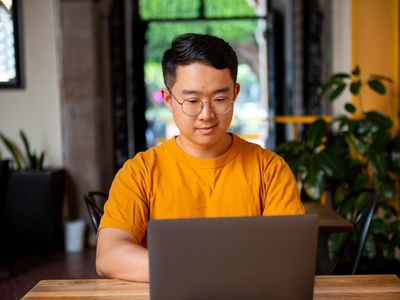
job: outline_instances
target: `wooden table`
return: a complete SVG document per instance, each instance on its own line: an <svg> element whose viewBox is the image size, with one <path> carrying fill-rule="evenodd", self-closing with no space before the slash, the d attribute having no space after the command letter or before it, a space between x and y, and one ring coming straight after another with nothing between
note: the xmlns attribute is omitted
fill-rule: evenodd
<svg viewBox="0 0 400 300"><path fill-rule="evenodd" d="M62 299L141 299L149 299L149 285L144 283L139 283L110 279L94 279L92 280L45 280L41 281L26 294L23 299L27 300ZM334 300L351 299L391 300L400 299L400 279L394 275L353 275L351 276L316 276L315 280L314 295L314 300L336 299Z"/></svg>
<svg viewBox="0 0 400 300"><path fill-rule="evenodd" d="M317 214L319 218L319 224L318 247L317 260L316 273L320 275L324 275L331 274L331 264L329 256L328 244L329 234L332 233L342 233L351 232L353 229L353 224L329 208L323 205L318 202L305 202L303 204L305 208L306 214Z"/></svg>
<svg viewBox="0 0 400 300"><path fill-rule="evenodd" d="M305 208L306 214L317 214L319 217L319 231L324 233L343 232L351 232L353 229L353 225L347 220L327 207L323 205L318 202L305 202L303 204Z"/></svg>

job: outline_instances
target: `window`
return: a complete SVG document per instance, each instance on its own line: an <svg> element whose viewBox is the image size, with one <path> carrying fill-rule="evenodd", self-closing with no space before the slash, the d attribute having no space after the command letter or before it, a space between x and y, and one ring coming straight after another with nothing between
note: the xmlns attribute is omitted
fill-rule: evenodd
<svg viewBox="0 0 400 300"><path fill-rule="evenodd" d="M19 31L20 27L19 20L19 2L16 0L0 0L0 87L5 88L15 88L22 87L20 43L20 35Z"/></svg>

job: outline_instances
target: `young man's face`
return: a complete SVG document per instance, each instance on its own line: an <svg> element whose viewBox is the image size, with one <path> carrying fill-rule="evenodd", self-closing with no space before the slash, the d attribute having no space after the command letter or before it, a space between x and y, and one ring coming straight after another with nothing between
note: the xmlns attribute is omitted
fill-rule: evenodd
<svg viewBox="0 0 400 300"><path fill-rule="evenodd" d="M171 87L172 96L166 88L162 90L164 102L167 108L172 112L174 120L181 133L180 140L181 144L187 147L194 148L214 148L218 149L219 145L226 140L226 132L231 122L233 114L233 102L229 111L224 114L216 114L211 108L209 102L214 99L228 98L233 101L235 100L240 88L239 84L235 85L232 79L228 68L219 70L207 65L199 63L194 63L184 66L178 66L176 70L176 83ZM180 104L186 99L199 99L204 102L202 111L196 116L189 116L183 112ZM172 97L175 96L176 100Z"/></svg>

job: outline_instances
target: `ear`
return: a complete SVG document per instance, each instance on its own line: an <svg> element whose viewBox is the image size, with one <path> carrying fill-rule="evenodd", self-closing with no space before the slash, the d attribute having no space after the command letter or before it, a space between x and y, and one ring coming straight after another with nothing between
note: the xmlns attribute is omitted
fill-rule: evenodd
<svg viewBox="0 0 400 300"><path fill-rule="evenodd" d="M167 109L171 112L172 112L172 101L171 96L167 88L161 88L161 93L163 100L163 102Z"/></svg>
<svg viewBox="0 0 400 300"><path fill-rule="evenodd" d="M235 101L240 91L240 84L238 83L236 83L234 87L234 99Z"/></svg>

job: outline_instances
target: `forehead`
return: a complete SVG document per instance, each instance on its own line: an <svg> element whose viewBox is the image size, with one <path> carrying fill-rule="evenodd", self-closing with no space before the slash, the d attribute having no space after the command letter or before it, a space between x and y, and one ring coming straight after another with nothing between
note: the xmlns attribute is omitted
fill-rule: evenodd
<svg viewBox="0 0 400 300"><path fill-rule="evenodd" d="M187 65L181 65L177 67L176 72L176 79L174 87L178 89L182 89L183 88L187 89L200 90L217 89L226 86L233 87L233 81L230 72L229 68L221 69L217 69L211 66L205 64L197 63L198 62Z"/></svg>

